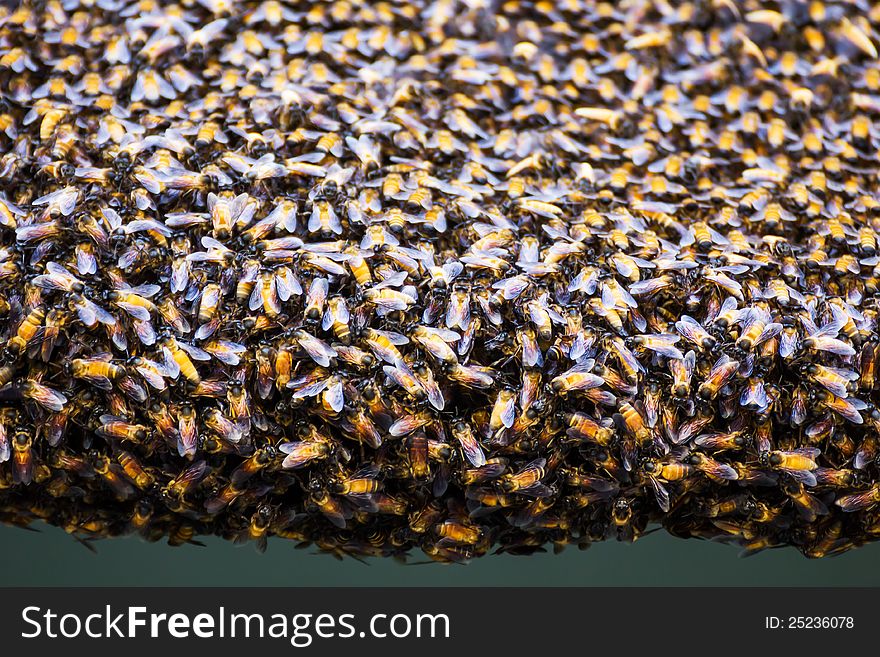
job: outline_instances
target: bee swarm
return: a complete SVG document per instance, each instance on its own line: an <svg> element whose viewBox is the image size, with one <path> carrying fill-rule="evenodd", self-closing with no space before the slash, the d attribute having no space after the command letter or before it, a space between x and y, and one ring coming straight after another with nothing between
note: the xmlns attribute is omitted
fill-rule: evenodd
<svg viewBox="0 0 880 657"><path fill-rule="evenodd" d="M880 62L880 6L866 1L508 2L310 2L190 0L181 3L53 0L0 9L0 520L21 526L41 519L85 540L132 533L181 545L207 533L263 546L276 535L340 555L404 557L417 548L435 560L460 562L493 551L521 554L612 538L634 540L657 522L673 535L735 542L748 552L790 544L811 558L838 553L880 537L880 413L877 409Z"/></svg>

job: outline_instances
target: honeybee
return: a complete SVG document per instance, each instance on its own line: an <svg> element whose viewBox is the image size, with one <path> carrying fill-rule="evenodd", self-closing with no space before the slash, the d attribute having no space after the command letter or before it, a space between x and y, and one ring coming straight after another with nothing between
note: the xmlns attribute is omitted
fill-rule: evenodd
<svg viewBox="0 0 880 657"><path fill-rule="evenodd" d="M517 472L504 475L498 482L499 488L501 492L509 494L513 493L535 497L545 497L552 494L551 489L541 481L547 474L545 468L547 463L546 459L540 458L529 463Z"/></svg>
<svg viewBox="0 0 880 657"><path fill-rule="evenodd" d="M198 445L198 433L195 409L189 404L183 404L177 410L178 437L177 448L178 454L182 457L192 460L196 453Z"/></svg>
<svg viewBox="0 0 880 657"><path fill-rule="evenodd" d="M46 311L41 308L35 308L24 318L16 330L15 334L7 341L6 348L6 353L14 358L22 355L36 340L40 339L42 333L41 329L46 316Z"/></svg>
<svg viewBox="0 0 880 657"><path fill-rule="evenodd" d="M301 468L316 460L320 461L329 457L331 452L331 445L324 439L313 440L284 443L279 444L277 449L286 455L282 463L282 467L288 469L296 469Z"/></svg>
<svg viewBox="0 0 880 657"><path fill-rule="evenodd" d="M123 377L126 373L123 367L102 359L85 359L79 358L71 360L69 364L71 375L88 381L99 388L106 390L111 390L113 383Z"/></svg>
<svg viewBox="0 0 880 657"><path fill-rule="evenodd" d="M32 439L29 433L24 431L18 431L13 435L12 442L12 462L13 464L12 475L13 482L17 484L29 485L33 480L35 468Z"/></svg>
<svg viewBox="0 0 880 657"><path fill-rule="evenodd" d="M721 389L733 378L740 366L740 362L731 358L725 354L721 355L714 365L706 378L700 385L697 393L700 398L708 400L714 399L719 393Z"/></svg>
<svg viewBox="0 0 880 657"><path fill-rule="evenodd" d="M116 458L123 470L127 478L133 482L139 489L146 490L153 486L155 482L154 476L144 469L142 465L132 453L127 451L121 451L116 454Z"/></svg>

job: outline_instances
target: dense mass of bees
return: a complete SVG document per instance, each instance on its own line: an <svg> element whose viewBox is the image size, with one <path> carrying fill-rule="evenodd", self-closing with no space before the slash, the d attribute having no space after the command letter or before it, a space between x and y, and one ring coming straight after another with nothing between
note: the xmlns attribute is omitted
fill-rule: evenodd
<svg viewBox="0 0 880 657"><path fill-rule="evenodd" d="M0 327L0 519L17 525L43 519L84 540L135 532L178 545L209 533L241 541L283 537L338 554L405 556L415 548L440 561L463 561L493 550L518 554L610 538L633 540L660 522L673 535L733 541L749 551L790 544L812 557L838 553L880 536L880 416L877 393L880 196L878 149L880 6L866 2L487 0L290 2L56 0L0 10Z"/></svg>

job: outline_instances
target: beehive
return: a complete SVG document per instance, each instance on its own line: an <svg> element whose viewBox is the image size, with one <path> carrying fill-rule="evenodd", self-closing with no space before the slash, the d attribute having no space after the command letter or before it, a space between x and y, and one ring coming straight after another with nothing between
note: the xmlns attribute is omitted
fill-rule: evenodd
<svg viewBox="0 0 880 657"><path fill-rule="evenodd" d="M439 561L464 561L494 550L521 554L611 538L633 540L657 522L677 536L722 539L756 550L790 544L814 558L872 541L878 531L877 297L878 293L878 6L860 2L438 2L55 1L0 10L0 371L0 519L19 525L42 519L86 540L135 532L178 545L208 533L265 546L268 536L286 537L339 555L404 557L416 549Z"/></svg>

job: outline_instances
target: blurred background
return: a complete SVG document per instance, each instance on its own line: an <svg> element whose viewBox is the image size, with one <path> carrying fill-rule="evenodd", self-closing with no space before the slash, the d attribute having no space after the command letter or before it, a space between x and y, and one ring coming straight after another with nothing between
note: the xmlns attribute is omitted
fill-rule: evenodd
<svg viewBox="0 0 880 657"><path fill-rule="evenodd" d="M7 565L0 576L2 586L471 586L880 586L880 544L870 545L833 558L810 561L792 549L770 550L742 559L737 547L702 541L675 539L660 531L644 537L632 545L613 542L597 543L584 552L573 546L556 556L551 553L528 556L491 555L464 565L425 564L404 565L392 560L338 561L331 556L295 549L288 540L270 540L267 552L260 555L252 545L237 546L217 538L205 537L206 548L190 545L174 548L162 543L147 543L138 537L94 541L95 554L59 529L42 525L39 532L0 526L0 560Z"/></svg>

